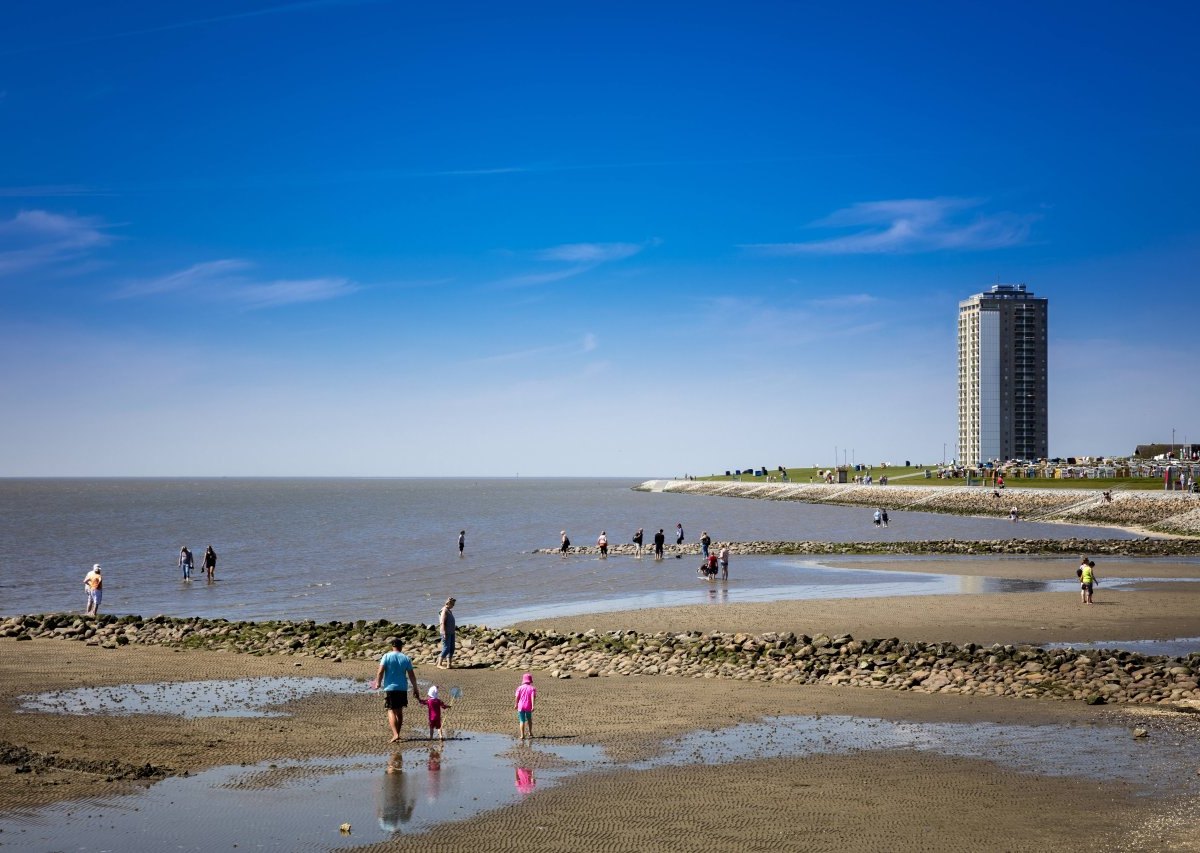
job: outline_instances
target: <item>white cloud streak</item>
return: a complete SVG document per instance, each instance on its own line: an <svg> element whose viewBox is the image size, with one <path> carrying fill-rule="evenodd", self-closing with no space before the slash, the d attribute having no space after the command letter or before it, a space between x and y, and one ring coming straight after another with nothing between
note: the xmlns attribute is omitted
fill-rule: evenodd
<svg viewBox="0 0 1200 853"><path fill-rule="evenodd" d="M533 272L510 277L494 282L497 287L525 287L553 283L578 276L604 264L622 260L635 256L647 248L659 245L662 241L656 238L643 243L579 243L563 244L536 251L533 256L538 260L553 263L569 263L569 267L543 272Z"/></svg>
<svg viewBox="0 0 1200 853"><path fill-rule="evenodd" d="M470 360L469 363L478 364L489 364L527 360L547 356L579 355L595 352L599 346L598 337L593 333L588 333L583 336L582 341L551 345L492 355Z"/></svg>
<svg viewBox="0 0 1200 853"><path fill-rule="evenodd" d="M645 248L645 244L623 243L577 243L561 245L542 250L536 254L541 260L596 264L625 259L639 253Z"/></svg>
<svg viewBox="0 0 1200 853"><path fill-rule="evenodd" d="M179 271L153 279L129 284L114 293L114 298L123 299L151 297L172 293L197 293L206 298L233 303L249 309L273 308L285 305L329 300L352 294L361 288L345 277L324 277L308 279L290 279L264 280L250 275L255 266L251 261L233 258L200 263Z"/></svg>
<svg viewBox="0 0 1200 853"><path fill-rule="evenodd" d="M108 244L112 238L103 230L104 224L95 218L52 213L44 210L23 210L7 221L0 221L0 278L52 266L76 259L90 251Z"/></svg>
<svg viewBox="0 0 1200 853"><path fill-rule="evenodd" d="M777 255L903 254L942 251L975 251L1016 246L1027 241L1034 216L1003 212L990 214L975 210L983 205L983 200L958 198L888 200L857 203L814 223L809 227L858 229L853 234L801 242L748 245L744 247L766 254Z"/></svg>

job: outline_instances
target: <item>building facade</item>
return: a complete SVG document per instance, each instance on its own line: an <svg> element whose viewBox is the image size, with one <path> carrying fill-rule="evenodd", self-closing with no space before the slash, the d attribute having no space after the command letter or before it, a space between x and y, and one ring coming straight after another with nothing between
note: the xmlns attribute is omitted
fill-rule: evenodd
<svg viewBox="0 0 1200 853"><path fill-rule="evenodd" d="M958 396L959 462L970 465L1014 459L1031 460L1048 457L1047 322L1047 298L1034 296L1023 284L1000 284L959 303L958 334Z"/></svg>

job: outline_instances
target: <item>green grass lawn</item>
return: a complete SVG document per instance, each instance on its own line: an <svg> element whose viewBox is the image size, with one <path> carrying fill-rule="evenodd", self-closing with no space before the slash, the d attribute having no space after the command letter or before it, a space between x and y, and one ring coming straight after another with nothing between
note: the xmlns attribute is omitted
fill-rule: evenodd
<svg viewBox="0 0 1200 853"><path fill-rule="evenodd" d="M1131 490L1155 491L1163 489L1162 479L1155 477L1126 477L1091 479L1023 478L1010 476L1005 478L1006 488L1051 488ZM957 487L968 485L964 478L937 479L935 466L929 468L933 476L927 480L924 476L925 467L890 466L886 469L874 465L870 472L876 484L881 476L887 476L891 485L911 485ZM802 484L821 482L817 475L818 468L787 468L788 482ZM735 481L765 483L767 478L744 473L741 477L718 475L697 478L708 481ZM772 482L783 482L782 478L778 471L768 471ZM866 473L865 468L863 472L848 471L849 478ZM991 487L990 479L985 485ZM973 483L980 484L978 478Z"/></svg>

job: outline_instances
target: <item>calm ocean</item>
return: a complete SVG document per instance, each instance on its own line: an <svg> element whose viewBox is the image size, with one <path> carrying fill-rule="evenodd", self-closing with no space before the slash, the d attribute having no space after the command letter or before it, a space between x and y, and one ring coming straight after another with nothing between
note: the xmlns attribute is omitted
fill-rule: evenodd
<svg viewBox="0 0 1200 853"><path fill-rule="evenodd" d="M94 562L104 566L104 612L222 617L233 620L386 618L394 621L433 622L446 595L456 595L460 623L498 624L534 616L697 602L761 600L772 597L806 597L812 585L830 586L806 573L813 563L793 558L734 558L730 583L719 592L695 581L693 558L665 561L532 555L534 548L558 547L559 531L566 528L574 544L592 544L603 529L613 543L628 542L637 526L645 528L647 543L660 526L669 533L681 521L691 543L706 529L715 540L865 540L974 539L1090 536L1129 537L1121 531L1023 522L1018 531L1006 520L895 512L888 530L874 529L867 509L739 499L634 492L625 479L0 479L0 614L83 610L82 577ZM206 544L218 552L217 583L182 583L176 565L181 544L194 551L198 568ZM467 529L466 558L457 558L458 530Z"/></svg>

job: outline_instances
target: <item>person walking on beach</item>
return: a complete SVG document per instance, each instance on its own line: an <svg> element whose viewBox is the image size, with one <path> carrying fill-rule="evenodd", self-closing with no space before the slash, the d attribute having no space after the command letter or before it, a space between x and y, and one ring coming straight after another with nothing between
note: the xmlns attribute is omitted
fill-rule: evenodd
<svg viewBox="0 0 1200 853"><path fill-rule="evenodd" d="M217 556L212 546L208 545L206 548L202 566L206 574L207 581L211 583L215 581L215 568L217 561Z"/></svg>
<svg viewBox="0 0 1200 853"><path fill-rule="evenodd" d="M654 537L654 557L656 561L661 561L664 557L664 553L665 535L663 529L660 529Z"/></svg>
<svg viewBox="0 0 1200 853"><path fill-rule="evenodd" d="M190 582L194 563L193 556L190 550L186 546L182 546L180 553L178 564L182 571L182 577L185 582Z"/></svg>
<svg viewBox="0 0 1200 853"><path fill-rule="evenodd" d="M639 559L642 557L643 547L643 539L644 533L643 528L639 527L633 537L632 541L635 546L635 557Z"/></svg>
<svg viewBox="0 0 1200 853"><path fill-rule="evenodd" d="M392 735L389 744L400 741L403 722L403 712L407 704L407 688L405 684L406 676L411 685L414 698L420 699L417 681L411 659L401 652L403 641L398 637L392 637L389 641L392 649L381 657L377 674L371 684L371 690L377 690L381 688L385 691L385 704L388 722Z"/></svg>
<svg viewBox="0 0 1200 853"><path fill-rule="evenodd" d="M428 688L426 700L418 697L418 701L425 706L428 712L429 739L433 740L436 731L439 740L444 741L445 739L442 727L442 711L451 708L439 698L439 689L436 685L432 685Z"/></svg>
<svg viewBox="0 0 1200 853"><path fill-rule="evenodd" d="M608 553L608 539L604 530L597 539L597 545L599 549L601 558L606 560Z"/></svg>
<svg viewBox="0 0 1200 853"><path fill-rule="evenodd" d="M439 629L442 639L442 648L436 667L442 669L444 660L446 669L451 668L455 647L455 638L456 624L454 615L452 611L457 599L453 597L448 597L439 614Z"/></svg>
<svg viewBox="0 0 1200 853"><path fill-rule="evenodd" d="M707 559L709 555L709 551L711 544L711 539L706 531L702 531L702 535L700 539L700 543L703 557Z"/></svg>
<svg viewBox="0 0 1200 853"><path fill-rule="evenodd" d="M874 512L873 517L873 524L877 527L881 526L882 520L882 510L877 508Z"/></svg>
<svg viewBox="0 0 1200 853"><path fill-rule="evenodd" d="M561 541L560 548L560 555L564 557L567 555L570 547L570 541L565 530L560 532Z"/></svg>
<svg viewBox="0 0 1200 853"><path fill-rule="evenodd" d="M730 552L728 544L722 546L719 556L721 571L722 575L721 579L724 581L728 581L728 572Z"/></svg>
<svg viewBox="0 0 1200 853"><path fill-rule="evenodd" d="M534 702L537 692L533 684L533 677L531 673L527 672L522 675L522 683L515 691L515 703L519 724L519 739L523 741L528 737L531 741L533 738L533 718Z"/></svg>
<svg viewBox="0 0 1200 853"><path fill-rule="evenodd" d="M889 520L888 513L886 509L881 509L881 516L882 526L886 528L889 524Z"/></svg>
<svg viewBox="0 0 1200 853"><path fill-rule="evenodd" d="M1080 581L1081 587L1081 603L1088 605L1093 604L1093 586L1099 583L1094 572L1095 563L1085 556L1081 558L1081 563L1077 571L1077 575Z"/></svg>
<svg viewBox="0 0 1200 853"><path fill-rule="evenodd" d="M100 564L94 564L91 571L86 574L83 582L87 598L86 616L96 616L102 599L102 585L101 568Z"/></svg>
<svg viewBox="0 0 1200 853"><path fill-rule="evenodd" d="M459 557L462 558L464 555L465 543L465 530L461 530L457 540L458 550Z"/></svg>

